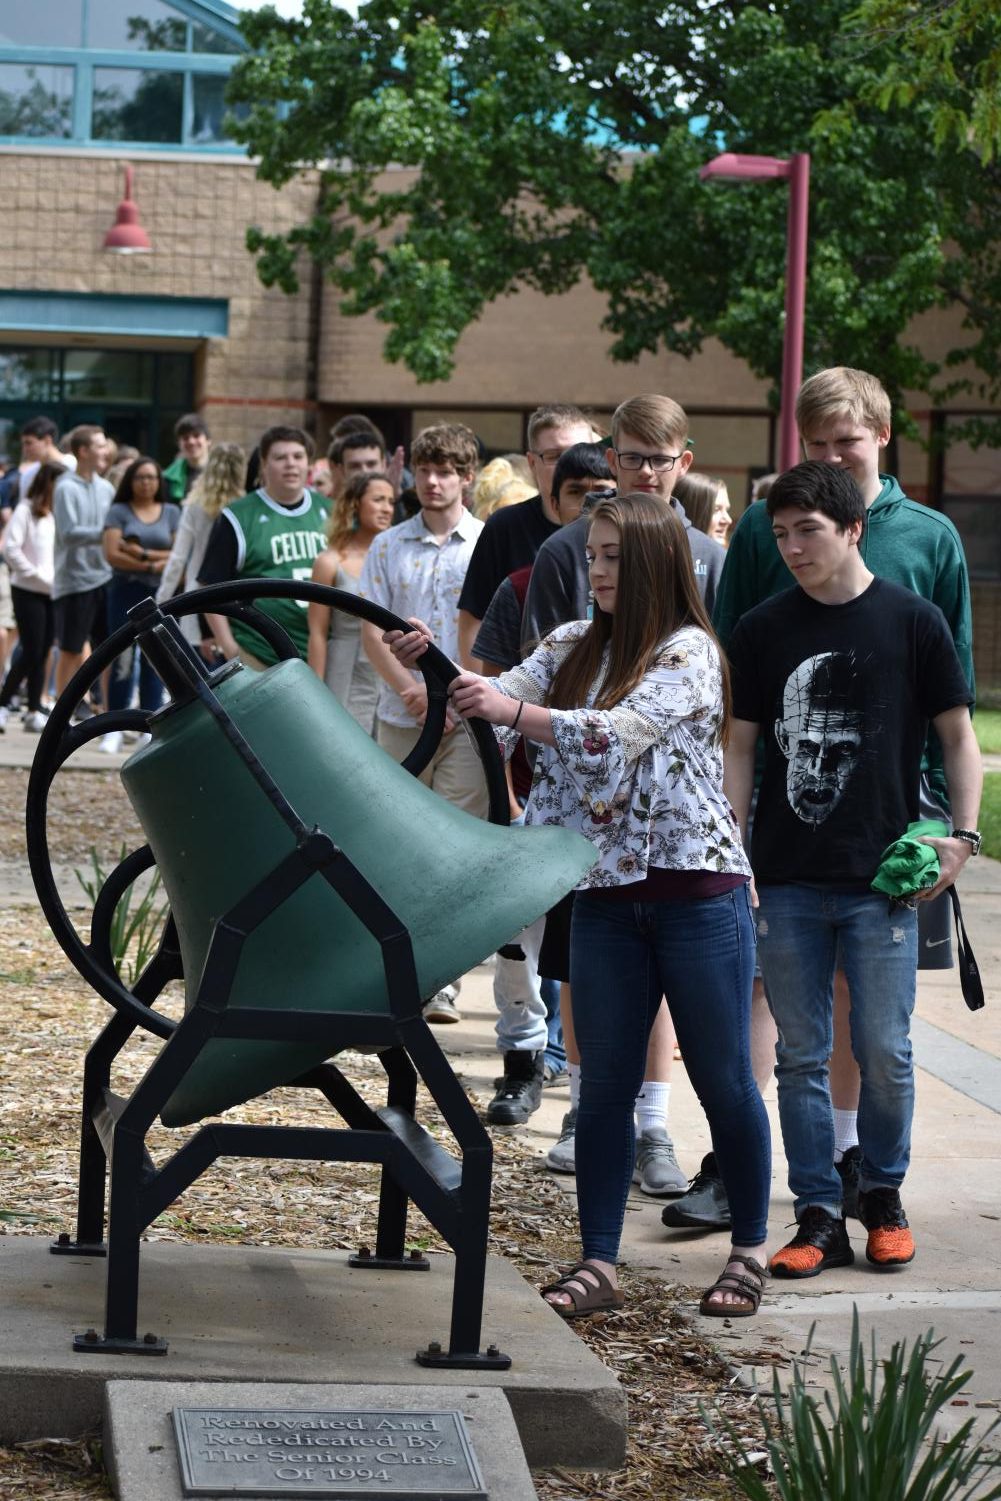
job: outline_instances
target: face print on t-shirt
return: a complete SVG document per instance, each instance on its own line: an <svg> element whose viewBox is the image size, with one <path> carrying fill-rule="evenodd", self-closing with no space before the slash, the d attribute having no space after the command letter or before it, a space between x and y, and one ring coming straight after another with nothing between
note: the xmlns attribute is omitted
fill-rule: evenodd
<svg viewBox="0 0 1001 1501"><path fill-rule="evenodd" d="M853 652L828 652L806 658L787 678L783 691L782 718L775 721L776 740L787 762L786 789L789 806L801 821L813 827L821 825L838 806L861 759L864 731L861 686Z"/></svg>

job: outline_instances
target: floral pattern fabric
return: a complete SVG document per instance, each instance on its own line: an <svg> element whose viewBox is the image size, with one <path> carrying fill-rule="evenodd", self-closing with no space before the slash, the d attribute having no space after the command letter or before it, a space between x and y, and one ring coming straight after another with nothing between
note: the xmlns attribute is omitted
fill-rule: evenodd
<svg viewBox="0 0 1001 1501"><path fill-rule="evenodd" d="M734 815L722 791L723 764L718 732L722 714L722 677L718 647L704 631L685 626L662 644L643 680L610 711L593 708L606 664L581 709L551 711L556 746L540 746L526 816L526 824L556 824L577 829L594 844L600 858L580 883L580 889L625 885L644 879L650 867L750 876ZM508 696L541 705L560 665L588 626L584 621L558 627L521 665L490 681ZM500 728L497 736L507 751L513 748L516 737Z"/></svg>

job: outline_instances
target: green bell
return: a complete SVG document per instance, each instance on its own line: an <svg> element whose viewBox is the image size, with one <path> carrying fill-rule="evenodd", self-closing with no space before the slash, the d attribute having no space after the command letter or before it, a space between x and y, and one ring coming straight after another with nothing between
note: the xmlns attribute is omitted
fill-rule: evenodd
<svg viewBox="0 0 1001 1501"><path fill-rule="evenodd" d="M595 860L593 846L577 833L553 827L502 828L454 808L391 760L358 725L305 663L291 659L260 673L240 670L217 685L217 697L302 821L329 835L410 930L421 997L429 997L502 946L574 887ZM174 708L152 725L153 740L131 757L122 770L123 781L155 856L178 932L190 1009L194 1001L216 922L295 849L295 836L201 701ZM314 875L247 937L229 998L234 1006L390 1014L380 946L322 876ZM165 1126L189 1124L287 1084L337 1050L320 1045L213 1039L203 1048L161 1114Z"/></svg>

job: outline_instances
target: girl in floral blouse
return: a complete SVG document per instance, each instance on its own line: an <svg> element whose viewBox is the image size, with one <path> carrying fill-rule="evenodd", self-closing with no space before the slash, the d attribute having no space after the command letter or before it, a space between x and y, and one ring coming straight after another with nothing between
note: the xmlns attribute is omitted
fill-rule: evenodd
<svg viewBox="0 0 1001 1501"><path fill-rule="evenodd" d="M769 1122L749 1065L749 1019L755 943L749 896L749 868L722 784L722 751L728 727L729 689L726 666L700 599L682 525L670 507L650 494L633 493L602 501L592 510L587 550L595 618L558 627L521 666L490 679L462 672L450 685L452 708L463 717L479 716L494 724L506 749L521 733L541 747L525 821L576 828L592 841L598 859L581 883L574 905L570 954L574 1023L581 1054L581 1092L577 1126L577 1185L583 1259L543 1295L566 1318L622 1305L615 1270L635 1151L633 1101L643 1078L647 1041L662 995L667 994L687 1072L705 1110L732 1211L733 1245L725 1270L699 1304L706 1316L742 1316L756 1313L763 1287L770 1164ZM426 648L427 628L415 620L416 632L386 636L400 660L410 666Z"/></svg>

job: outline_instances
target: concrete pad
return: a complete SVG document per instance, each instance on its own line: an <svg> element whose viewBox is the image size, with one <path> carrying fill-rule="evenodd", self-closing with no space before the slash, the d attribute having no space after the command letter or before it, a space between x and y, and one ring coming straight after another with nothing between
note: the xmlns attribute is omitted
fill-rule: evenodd
<svg viewBox="0 0 1001 1501"><path fill-rule="evenodd" d="M508 1396L528 1462L534 1468L567 1465L595 1468L620 1466L625 1456L626 1399L614 1376L509 1264L497 1256L488 1260L481 1348L494 1343L513 1358L510 1371L436 1371L417 1366L414 1353L435 1338L447 1347L453 1276L452 1256L433 1255L429 1272L391 1272L350 1268L343 1252L146 1242L142 1247L139 1334L152 1331L170 1341L166 1357L74 1353L71 1335L103 1324L105 1261L50 1255L47 1241L25 1237L0 1238L0 1444L47 1436L74 1437L101 1421L104 1383L113 1378L137 1381L290 1382L447 1386L459 1379L471 1390L498 1389Z"/></svg>
<svg viewBox="0 0 1001 1501"><path fill-rule="evenodd" d="M489 1497L513 1501L535 1501L536 1495L510 1406L503 1392L466 1384L402 1385L202 1383L112 1380L107 1383L104 1430L104 1455L118 1501L183 1501L171 1411L175 1406L192 1407L303 1409L354 1409L360 1411L460 1411Z"/></svg>

